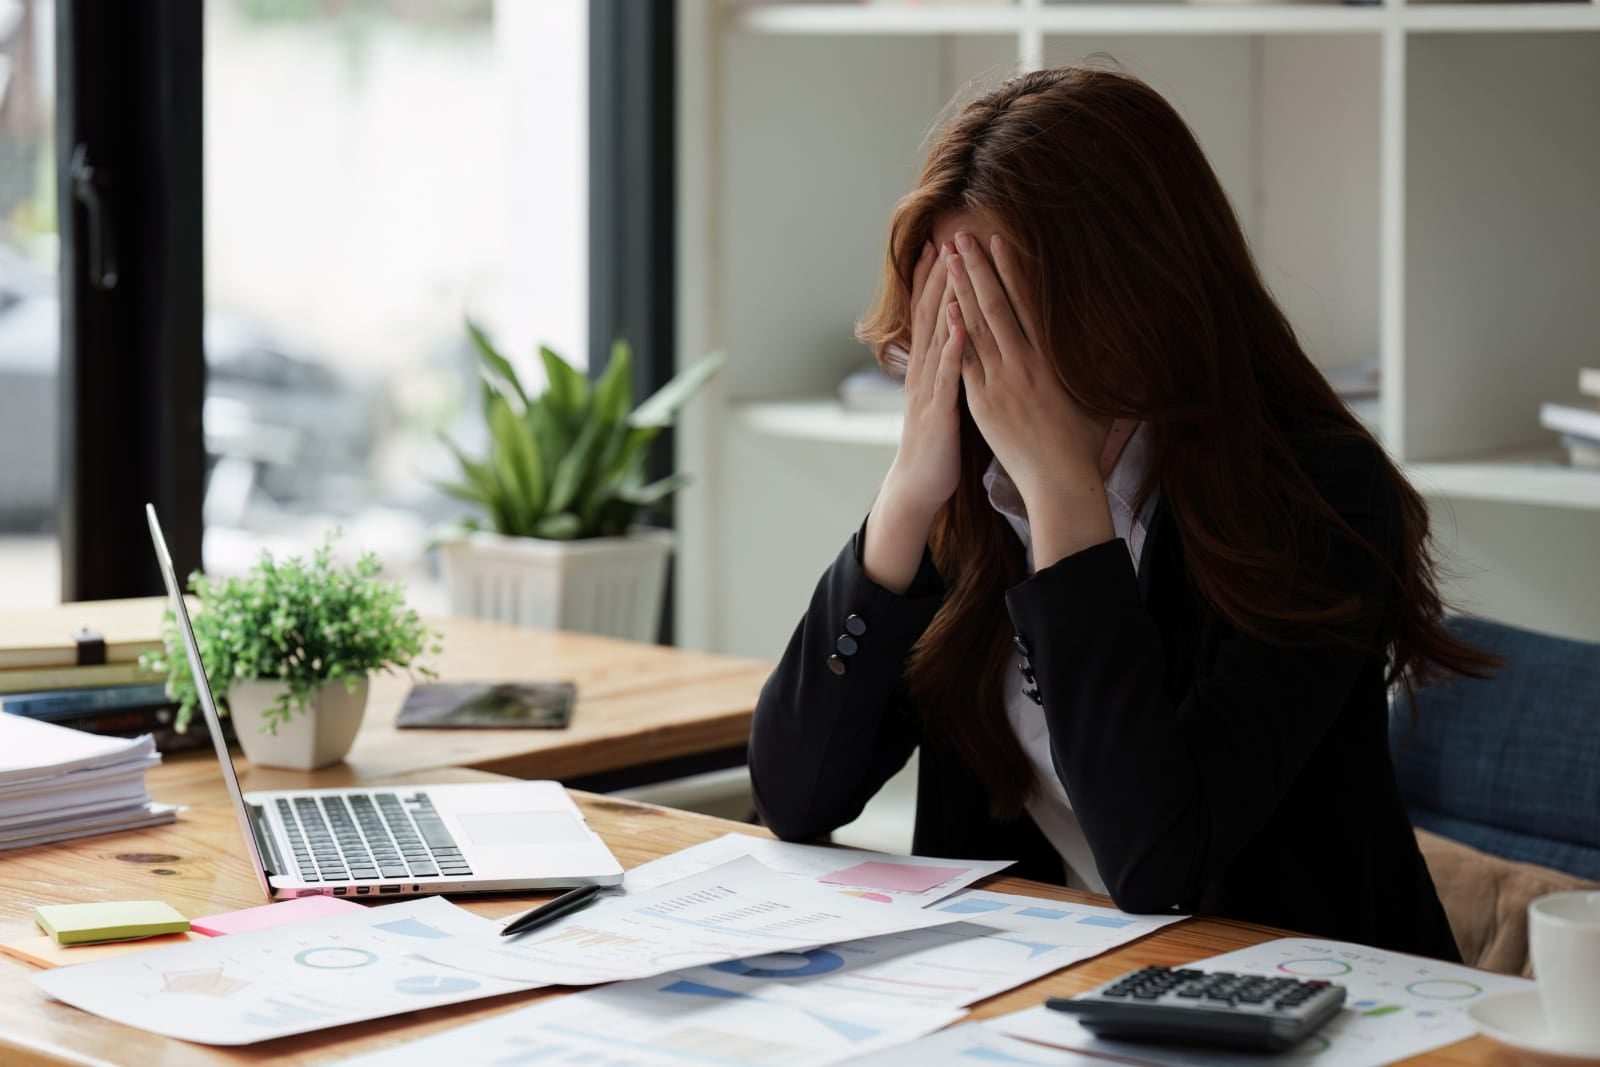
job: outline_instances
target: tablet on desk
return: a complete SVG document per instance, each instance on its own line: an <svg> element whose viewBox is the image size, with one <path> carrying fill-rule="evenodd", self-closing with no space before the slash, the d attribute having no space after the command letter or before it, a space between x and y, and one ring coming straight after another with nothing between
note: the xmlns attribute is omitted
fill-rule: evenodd
<svg viewBox="0 0 1600 1067"><path fill-rule="evenodd" d="M559 729L568 726L575 702L575 685L567 682L539 682L535 683L427 683L414 685L397 716L396 725L402 728L524 728Z"/></svg>

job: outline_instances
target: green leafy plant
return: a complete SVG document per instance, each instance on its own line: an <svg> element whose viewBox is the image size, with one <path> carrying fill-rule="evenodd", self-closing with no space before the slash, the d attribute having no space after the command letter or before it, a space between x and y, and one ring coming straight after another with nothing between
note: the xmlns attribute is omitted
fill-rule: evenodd
<svg viewBox="0 0 1600 1067"><path fill-rule="evenodd" d="M480 360L483 410L490 436L488 456L476 461L447 439L462 471L463 481L442 485L448 492L483 509L493 530L501 535L566 540L626 534L640 510L660 503L689 480L680 472L647 484L645 470L648 448L684 404L723 365L723 353L712 353L686 368L645 401L634 408L630 346L621 341L613 345L609 364L592 388L585 376L548 348L539 349L549 384L540 395L529 396L512 365L475 324L466 324ZM476 518L463 524L470 530L482 526Z"/></svg>
<svg viewBox="0 0 1600 1067"><path fill-rule="evenodd" d="M335 532L307 559L298 556L276 561L266 552L246 576L217 579L196 571L189 580L196 608L191 612L197 645L220 711L233 681L266 680L282 682L286 689L267 711L263 732L272 733L296 713L304 713L319 686L338 681L353 689L369 672L399 668L432 678L435 672L415 662L420 655L439 653L439 636L425 627L415 610L405 605L403 584L378 579L382 567L375 554L363 554L352 567L335 563L332 551L339 535ZM174 615L169 607L163 632L164 651L141 656L144 669L166 673L169 693L179 706L176 729L185 730L198 704L198 695Z"/></svg>

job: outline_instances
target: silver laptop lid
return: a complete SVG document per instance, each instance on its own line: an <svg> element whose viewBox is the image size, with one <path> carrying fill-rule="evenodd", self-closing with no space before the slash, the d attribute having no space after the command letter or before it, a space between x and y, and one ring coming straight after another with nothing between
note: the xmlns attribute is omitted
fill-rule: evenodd
<svg viewBox="0 0 1600 1067"><path fill-rule="evenodd" d="M236 814L253 869L266 899L272 900L272 891L252 827L251 821L224 736L223 730L199 651L192 625L166 542L153 505L146 504L146 513L153 543L162 575L183 640L187 657L198 695L201 709L220 763L223 779Z"/></svg>

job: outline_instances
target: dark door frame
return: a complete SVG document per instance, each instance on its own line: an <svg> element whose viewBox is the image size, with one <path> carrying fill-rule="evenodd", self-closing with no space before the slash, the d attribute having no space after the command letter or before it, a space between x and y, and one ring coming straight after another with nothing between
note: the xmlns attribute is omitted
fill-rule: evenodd
<svg viewBox="0 0 1600 1067"><path fill-rule="evenodd" d="M60 222L60 490L58 516L64 601L153 595L162 589L143 515L143 503L156 504L180 575L200 566L205 453L202 420L204 387L202 222L202 5L194 0L58 0L56 10L58 215Z"/></svg>
<svg viewBox="0 0 1600 1067"><path fill-rule="evenodd" d="M632 344L635 396L646 397L671 378L676 368L675 320L676 0L591 0L589 14L589 343L591 376L603 371L613 340L624 337ZM662 478L674 468L674 444L670 429L659 438L648 473ZM660 632L663 642L672 642L673 598L670 583ZM670 524L670 514L658 518Z"/></svg>

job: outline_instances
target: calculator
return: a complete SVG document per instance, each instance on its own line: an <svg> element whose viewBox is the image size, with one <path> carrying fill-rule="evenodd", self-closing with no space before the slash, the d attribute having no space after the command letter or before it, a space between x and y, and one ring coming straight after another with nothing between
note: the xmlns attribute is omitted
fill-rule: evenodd
<svg viewBox="0 0 1600 1067"><path fill-rule="evenodd" d="M1285 1051L1305 1039L1337 1013L1345 999L1345 988L1320 981L1203 971L1185 968L1148 967L1125 975L1074 998L1048 998L1047 1007L1073 1015L1097 1037L1120 1040L1202 1045L1259 1051Z"/></svg>

